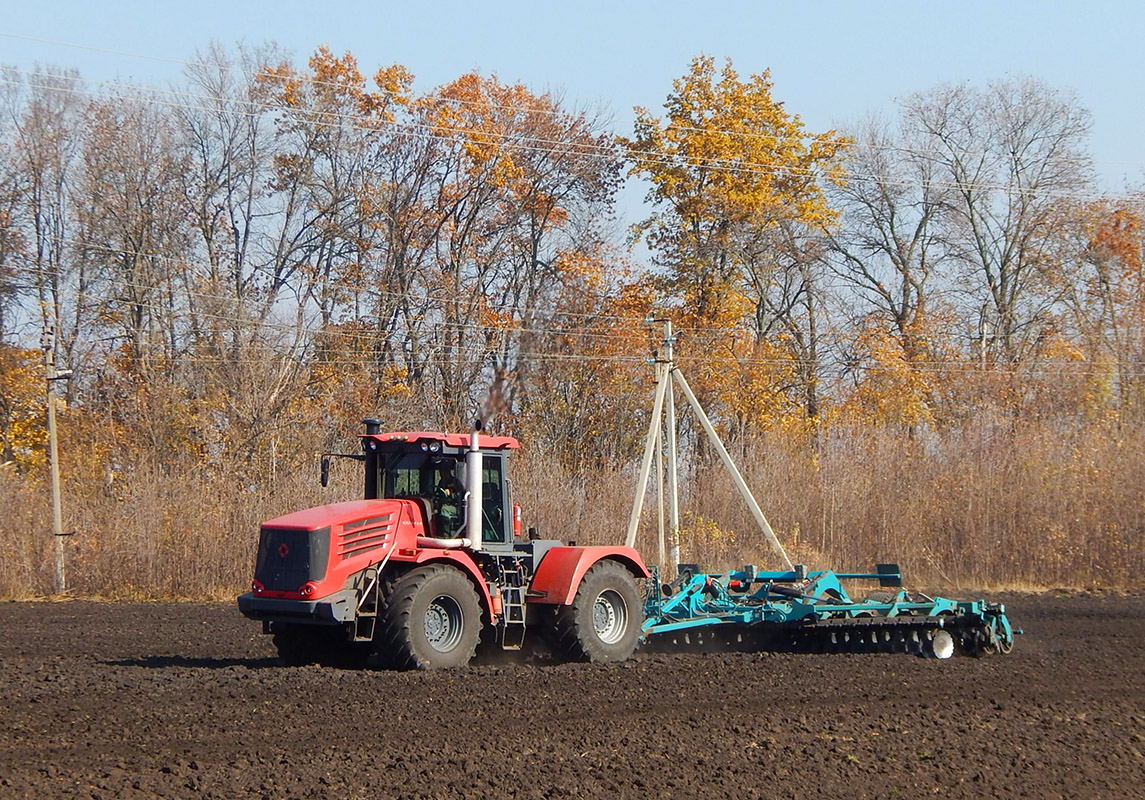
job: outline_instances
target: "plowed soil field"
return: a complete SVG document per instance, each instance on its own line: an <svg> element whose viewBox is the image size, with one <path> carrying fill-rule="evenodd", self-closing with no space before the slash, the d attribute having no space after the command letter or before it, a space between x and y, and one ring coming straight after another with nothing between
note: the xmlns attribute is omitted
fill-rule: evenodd
<svg viewBox="0 0 1145 800"><path fill-rule="evenodd" d="M268 640L230 604L7 603L0 607L0 798L422 798L604 798L938 797L1145 798L1145 595L1130 596L1005 596L1013 624L1025 630L1011 655L933 661L905 655L819 655L639 652L629 663L611 667L530 661L487 663L452 672L406 673L281 667Z"/></svg>

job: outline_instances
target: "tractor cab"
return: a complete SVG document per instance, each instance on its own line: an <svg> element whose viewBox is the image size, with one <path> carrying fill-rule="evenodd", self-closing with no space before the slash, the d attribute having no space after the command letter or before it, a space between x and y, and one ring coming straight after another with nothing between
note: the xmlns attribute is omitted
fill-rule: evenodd
<svg viewBox="0 0 1145 800"><path fill-rule="evenodd" d="M511 499L507 468L508 452L520 446L514 437L479 436L480 476L471 474L477 460L470 448L470 435L429 432L380 432L380 425L368 419L366 433L361 436L365 463L364 499L400 498L421 500L433 536L440 539L476 538L469 523L469 502L475 494L480 497L481 514L480 547L492 551L511 550L519 532ZM474 492L475 478L480 491Z"/></svg>

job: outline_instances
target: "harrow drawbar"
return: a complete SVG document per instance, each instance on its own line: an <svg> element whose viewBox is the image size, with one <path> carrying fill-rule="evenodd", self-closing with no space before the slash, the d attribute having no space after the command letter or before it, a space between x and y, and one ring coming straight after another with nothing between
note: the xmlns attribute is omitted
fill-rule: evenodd
<svg viewBox="0 0 1145 800"><path fill-rule="evenodd" d="M725 574L702 573L695 565L681 565L678 579L662 586L655 572L646 594L644 636L690 643L713 639L750 648L796 652L907 653L942 658L957 654L978 656L994 653L1009 653L1015 637L1002 605L983 601L959 601L902 590L900 569L895 564L879 564L874 573L835 573L829 570L811 571L799 564L792 571L763 572L751 565ZM860 600L853 600L842 584L846 580L877 580L880 586L898 588L896 593L879 593Z"/></svg>

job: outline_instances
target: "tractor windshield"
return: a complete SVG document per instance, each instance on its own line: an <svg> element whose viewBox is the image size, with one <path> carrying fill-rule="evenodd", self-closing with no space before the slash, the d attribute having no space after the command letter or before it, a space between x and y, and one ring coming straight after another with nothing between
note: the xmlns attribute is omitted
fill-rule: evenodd
<svg viewBox="0 0 1145 800"><path fill-rule="evenodd" d="M432 482L426 482L432 472L428 467L429 457L421 453L395 453L386 460L383 476L382 497L397 498L421 496L428 497L432 492Z"/></svg>

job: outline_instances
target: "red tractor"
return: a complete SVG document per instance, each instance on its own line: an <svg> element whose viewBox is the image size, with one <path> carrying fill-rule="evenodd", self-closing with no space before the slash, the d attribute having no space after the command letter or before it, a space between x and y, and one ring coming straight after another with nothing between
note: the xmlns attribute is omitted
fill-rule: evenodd
<svg viewBox="0 0 1145 800"><path fill-rule="evenodd" d="M504 649L521 649L528 630L542 628L555 648L571 659L599 662L626 660L636 647L644 619L643 584L651 576L638 553L630 547L586 547L521 536L520 509L511 501L507 459L519 442L510 437L422 432L383 433L378 420L366 419L361 453L349 456L365 463L364 499L319 506L271 519L262 525L252 590L237 599L242 614L262 622L286 664L362 664L373 661L400 669L456 667L470 662L483 630ZM323 459L324 486L330 461Z"/></svg>

